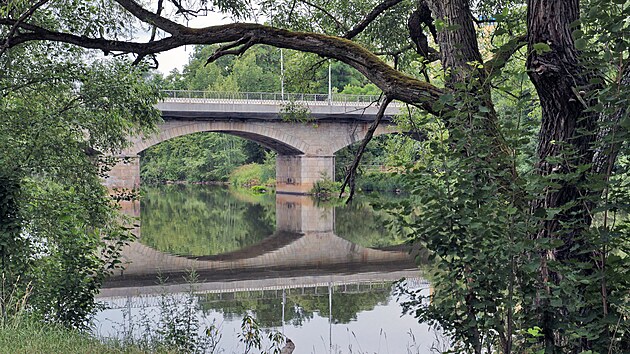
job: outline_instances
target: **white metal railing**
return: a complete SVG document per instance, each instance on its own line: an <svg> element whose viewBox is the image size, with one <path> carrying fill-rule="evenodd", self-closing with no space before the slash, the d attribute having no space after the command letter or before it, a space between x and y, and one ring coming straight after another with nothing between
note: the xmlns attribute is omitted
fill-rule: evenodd
<svg viewBox="0 0 630 354"><path fill-rule="evenodd" d="M379 102L383 97L376 95L350 95L333 93L332 95L322 94L288 93L260 92L226 92L204 91L178 90L162 90L166 97L165 101L196 102L206 101L225 102L254 103L302 102L319 104L340 105L346 105L355 103L362 105Z"/></svg>

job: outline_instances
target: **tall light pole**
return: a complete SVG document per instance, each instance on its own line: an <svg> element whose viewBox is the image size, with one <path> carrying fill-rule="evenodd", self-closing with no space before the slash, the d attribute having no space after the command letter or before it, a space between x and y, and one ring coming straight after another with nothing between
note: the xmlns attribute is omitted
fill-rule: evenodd
<svg viewBox="0 0 630 354"><path fill-rule="evenodd" d="M331 69L331 61L329 58L328 63L328 104L331 105L332 101L332 88Z"/></svg>
<svg viewBox="0 0 630 354"><path fill-rule="evenodd" d="M280 48L280 60L281 78L281 97L283 101L284 99L284 73L283 54L283 50L284 49Z"/></svg>

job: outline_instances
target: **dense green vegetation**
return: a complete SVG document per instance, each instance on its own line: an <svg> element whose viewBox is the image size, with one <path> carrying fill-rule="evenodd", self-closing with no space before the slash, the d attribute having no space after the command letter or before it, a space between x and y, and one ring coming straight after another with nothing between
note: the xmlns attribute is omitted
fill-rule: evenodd
<svg viewBox="0 0 630 354"><path fill-rule="evenodd" d="M35 354L44 353L73 354L92 354L96 353L109 354L122 354L147 353L149 352L130 345L122 346L116 343L110 343L106 344L99 340L88 335L76 332L55 324L43 324L39 321L27 318L21 318L13 323L4 325L0 331L0 353L31 353ZM164 348L163 350L153 351L159 353L165 353L170 352Z"/></svg>
<svg viewBox="0 0 630 354"><path fill-rule="evenodd" d="M108 272L117 266L119 248L130 236L128 230L121 226L116 203L108 195L100 179L109 164L101 154L114 152L124 146L128 135L150 130L160 117L153 107L158 98L158 90L144 81L142 68L133 68L128 61L120 59L107 61L89 57L83 50L61 46L35 43L8 52L0 57L0 169L0 326L19 310L27 309L44 320L75 328L86 328L90 317L96 309L94 297ZM24 299L19 305L15 299Z"/></svg>
<svg viewBox="0 0 630 354"><path fill-rule="evenodd" d="M275 198L267 195L248 197L248 201L242 201L235 197L228 189L217 186L191 186L169 185L143 188L142 197L142 242L160 251L173 254L198 256L213 255L234 251L253 245L272 235L275 229Z"/></svg>
<svg viewBox="0 0 630 354"><path fill-rule="evenodd" d="M454 352L595 353L630 352L629 294L630 274L627 266L630 249L629 195L628 186L630 68L630 3L626 0L501 0L477 1L455 0L247 1L168 1L177 11L149 8L130 0L53 2L8 1L0 2L0 140L0 252L4 284L0 298L3 320L12 314L9 298L21 298L32 285L29 309L46 320L81 328L94 309L93 297L107 268L115 263L117 247L108 247L101 239L124 240L126 231L118 226L110 201L98 185L98 152L116 152L128 134L153 126L156 93L142 76L142 66L151 63L152 55L175 47L195 44L224 45L197 49L197 62L182 73L151 79L164 87L231 90L278 90L277 67L278 50L263 45L286 48L287 91L324 92L327 60L337 69L334 88L355 90L370 81L385 95L384 105L395 99L408 104L400 123L426 139L400 167L412 199L390 205L403 234L429 250L436 265L431 275L436 287L427 299L419 296L407 303L407 309L421 320L441 327L454 343ZM193 29L179 23L214 7L239 23ZM201 168L188 176L226 178L222 163L209 165L203 151L190 161ZM156 34L146 43L130 37L147 26ZM119 59L102 60L76 48L98 49ZM137 54L135 69L118 55L122 53ZM246 23L258 14L269 20L269 24ZM230 53L242 56L242 63L225 59Z"/></svg>

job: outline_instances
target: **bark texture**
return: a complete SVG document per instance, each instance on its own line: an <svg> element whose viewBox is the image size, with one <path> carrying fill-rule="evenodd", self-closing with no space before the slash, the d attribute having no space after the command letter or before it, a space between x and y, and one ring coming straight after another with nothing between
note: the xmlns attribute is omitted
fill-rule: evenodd
<svg viewBox="0 0 630 354"><path fill-rule="evenodd" d="M538 53L530 49L527 65L530 78L537 90L542 110L542 120L537 151L538 157L538 172L545 177L554 174L561 175L575 172L578 166L591 163L593 159L592 146L597 119L596 113L585 113L586 105L580 92L588 89L588 76L579 62L571 32L570 24L579 18L579 0L550 1L546 0L530 0L528 14L529 39L528 44L531 49L537 43L547 43L551 49L548 53ZM577 204L570 211L579 213L584 226L590 225L590 218L584 204L579 198L587 193L575 184L559 180L560 188L547 188L544 198L538 201L535 207L544 209L561 208L570 204ZM569 216L568 210L554 219L546 222L539 232L539 237L557 237L560 227L559 222L570 218L575 220L575 215ZM573 236L582 231L584 227L578 227L563 236L567 244L548 255L556 259L568 259Z"/></svg>
<svg viewBox="0 0 630 354"><path fill-rule="evenodd" d="M579 19L579 0L529 0L527 21L529 32L528 44L531 52L527 60L528 74L537 91L542 110L542 119L537 150L537 172L556 185L546 187L539 199L533 203L532 209L550 215L541 222L535 237L562 240L561 246L541 253L540 280L547 290L561 283L563 276L549 265L554 262L562 266L573 260L588 260L588 256L581 251L590 247L581 235L591 225L592 217L590 211L592 204L586 198L593 193L584 186L589 170L578 172L579 167L593 162L593 148L597 119L597 114L584 111L589 104L584 100L589 78L579 60L572 36L571 24ZM542 309L541 318L546 350L554 352L559 344L558 321L566 314L562 308L549 306L544 295L537 305ZM536 43L548 44L550 51L537 53L533 48ZM573 173L577 176L568 179Z"/></svg>

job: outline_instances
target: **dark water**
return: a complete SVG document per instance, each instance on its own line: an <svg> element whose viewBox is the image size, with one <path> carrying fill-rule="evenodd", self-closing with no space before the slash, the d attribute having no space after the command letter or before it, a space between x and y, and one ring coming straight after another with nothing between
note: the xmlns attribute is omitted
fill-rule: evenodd
<svg viewBox="0 0 630 354"><path fill-rule="evenodd" d="M205 329L214 326L220 329L221 339L218 352L237 353L245 351L239 336L242 319L248 315L255 317L261 329L281 332L297 344L294 353L429 353L432 346L436 346L436 333L409 315L404 315L394 291L396 287L415 289L426 295L430 292L428 281L424 280L402 239L386 227L390 216L371 207L373 200L360 199L350 206L319 205L308 197L283 195L254 195L217 186L193 185L144 187L142 203L127 210L141 219L140 242L131 246L124 254L129 265L125 272L110 279L100 295L101 301L111 308L99 314L96 325L99 334L108 337L134 336L138 338L159 328L166 302L173 307L172 313L183 311L194 317L200 334L205 335ZM190 269L194 269L195 284L189 284ZM406 282L393 284L401 278L406 278Z"/></svg>

